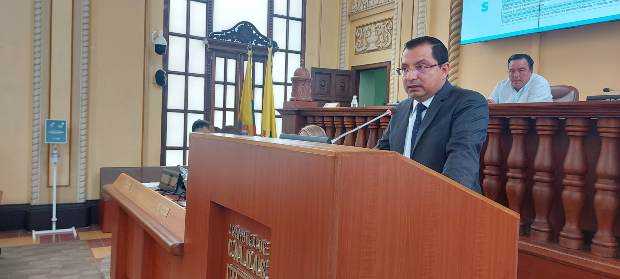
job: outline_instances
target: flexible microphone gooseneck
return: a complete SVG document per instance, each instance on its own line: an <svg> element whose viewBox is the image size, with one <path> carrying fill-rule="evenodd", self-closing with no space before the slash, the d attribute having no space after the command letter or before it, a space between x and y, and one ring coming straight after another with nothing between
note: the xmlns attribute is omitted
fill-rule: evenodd
<svg viewBox="0 0 620 279"><path fill-rule="evenodd" d="M386 112L378 116L359 126L353 129L352 130L342 134L339 136L331 140L332 145L333 144L337 142L339 140L350 134L355 132L368 125L371 123L376 121L383 117L388 115L392 115L392 113L391 109L388 109Z"/></svg>

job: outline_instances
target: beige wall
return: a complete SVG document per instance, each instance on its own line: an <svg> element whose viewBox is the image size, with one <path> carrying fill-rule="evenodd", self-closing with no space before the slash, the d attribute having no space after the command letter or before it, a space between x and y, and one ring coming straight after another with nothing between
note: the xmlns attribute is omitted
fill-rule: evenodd
<svg viewBox="0 0 620 279"><path fill-rule="evenodd" d="M32 38L31 34L33 18L32 10L33 6L32 1L3 1L0 11L0 59L3 65L0 69L0 130L2 134L0 141L0 191L4 191L4 198L0 203L13 203L28 202L30 193L29 186L30 182L31 117L32 106L31 102L32 90Z"/></svg>
<svg viewBox="0 0 620 279"><path fill-rule="evenodd" d="M334 68L338 68L339 50L340 7L340 0L307 0L306 15L306 46L305 65L309 71L311 67Z"/></svg>
<svg viewBox="0 0 620 279"><path fill-rule="evenodd" d="M160 156L161 106L161 89L152 83L154 71L161 66L161 57L151 51L150 32L163 29L163 0L109 1L91 1L89 133L87 181L87 199L99 199L99 168L103 166L125 166L158 165ZM549 79L552 84L569 84L579 88L583 96L599 93L603 87L620 88L620 54L617 50L620 43L620 21L463 46L461 50L460 85L488 94L497 81L505 77L505 60L511 53L528 52L534 57L537 71ZM0 16L0 61L11 66L0 69L0 129L5 136L0 139L0 190L4 192L4 203L29 203L31 191L32 94L33 52L32 45L34 0L4 1ZM42 113L44 119L50 116L65 117L71 120L71 143L63 152L62 179L68 184L59 191L60 202L76 202L76 180L78 153L78 65L79 50L76 46L79 10L74 6L82 1L73 0L73 6L61 1L53 13L49 3L44 5L43 18ZM340 1L324 0L307 0L306 67L338 68L340 17ZM349 19L345 60L348 67L392 60L394 51L385 51L360 55L352 55L354 27L390 15L394 10L383 11ZM432 1L429 10L428 33L447 42L449 22L449 0ZM415 34L416 27L413 0L400 1L400 16L396 53L400 53L402 44ZM41 150L41 192L40 203L49 203L48 170L49 154L44 144ZM68 44L74 45L70 53L64 49ZM60 69L61 73L51 74L50 69ZM398 84L400 98L405 97ZM73 15L73 20L62 19Z"/></svg>
<svg viewBox="0 0 620 279"><path fill-rule="evenodd" d="M541 40L539 64L543 75L553 84L568 84L576 86L582 95L581 99L585 101L585 96L599 94L604 87L620 89L620 22L611 22L566 30L556 31L542 34Z"/></svg>
<svg viewBox="0 0 620 279"><path fill-rule="evenodd" d="M89 155L88 162L89 180L88 195L89 199L95 199L99 197L98 184L98 177L99 169L104 166L137 166L141 165L142 150L141 146L142 132L142 115L144 66L145 14L145 1L106 0L108 1L92 1L92 33L91 38L89 124L90 131L89 140Z"/></svg>
<svg viewBox="0 0 620 279"><path fill-rule="evenodd" d="M163 67L162 56L156 54L153 50L150 40L150 35L152 31L159 30L163 30L163 0L148 0L146 7L146 42L144 45L146 71L143 80L144 91L142 95L143 99L142 136L142 165L147 166L155 166L160 165L161 133L162 101L162 88L154 83L154 74L157 69Z"/></svg>
<svg viewBox="0 0 620 279"><path fill-rule="evenodd" d="M427 12L428 16L428 30L427 28L428 35L433 36L438 38L447 44L449 36L449 18L450 0L427 0L429 7Z"/></svg>
<svg viewBox="0 0 620 279"><path fill-rule="evenodd" d="M151 51L150 32L163 29L163 0L108 0L104 1L91 1L90 13L89 94L88 118L87 199L99 199L99 168L105 166L135 166L159 164L161 112L161 89L152 82L152 74L162 63L162 58ZM0 61L11 66L0 69L0 128L5 136L0 141L0 191L4 192L3 204L31 203L31 172L32 126L33 42L34 0L4 1L0 17ZM79 37L81 0L59 0L52 2L43 1L42 26L42 83L41 110L42 118L64 118L69 120L70 129L69 144L61 147L61 161L59 165L59 192L58 197L60 202L77 202L77 177L79 153ZM49 151L43 143L41 151L41 183L39 203L44 204L51 201L48 179L50 173L48 169Z"/></svg>
<svg viewBox="0 0 620 279"><path fill-rule="evenodd" d="M386 11L375 14L357 19L352 19L350 23L350 31L348 35L348 43L349 47L348 56L348 64L350 67L354 66L370 64L374 63L387 61L391 61L393 55L393 51L388 49L388 50L375 51L366 53L359 54L355 54L354 48L355 42L355 36L354 36L356 28L363 25L369 24L373 22L392 17L394 13L393 10Z"/></svg>
<svg viewBox="0 0 620 279"><path fill-rule="evenodd" d="M611 22L564 30L560 30L463 46L461 48L461 55L459 81L460 86L477 90L486 95L490 93L499 80L506 78L506 60L511 54L522 52L530 54L535 59L535 71L546 77L552 85L563 84L573 85L579 89L582 101L589 95L600 94L603 87L620 88L620 50L620 22ZM392 11L382 12L380 7L378 13L366 12L351 19L349 24L350 28L348 51L349 55L348 66L365 65L391 60L392 51L381 51L360 55L352 54L354 39L352 34L356 26L388 16ZM449 35L449 0L429 1L428 14L427 33L440 39L447 44ZM399 44L396 50L398 54L402 51L402 45L415 34L416 26L414 0L402 0L400 4L400 31L395 35ZM399 100L405 97L399 82ZM338 34L330 33L332 37L337 38Z"/></svg>

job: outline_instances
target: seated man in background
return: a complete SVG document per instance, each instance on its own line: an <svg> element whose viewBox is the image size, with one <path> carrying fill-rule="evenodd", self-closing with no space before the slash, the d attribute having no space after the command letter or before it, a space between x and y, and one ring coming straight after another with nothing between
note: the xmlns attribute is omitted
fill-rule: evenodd
<svg viewBox="0 0 620 279"><path fill-rule="evenodd" d="M192 125L192 132L206 133L210 133L217 132L218 129L217 129L211 125L211 123L202 119L200 119L195 121Z"/></svg>
<svg viewBox="0 0 620 279"><path fill-rule="evenodd" d="M489 103L520 103L543 102L552 102L552 97L548 81L543 77L537 74L533 73L533 69L534 61L528 54L513 54L508 60L508 71L509 75L508 79L503 80L498 83L490 96Z"/></svg>

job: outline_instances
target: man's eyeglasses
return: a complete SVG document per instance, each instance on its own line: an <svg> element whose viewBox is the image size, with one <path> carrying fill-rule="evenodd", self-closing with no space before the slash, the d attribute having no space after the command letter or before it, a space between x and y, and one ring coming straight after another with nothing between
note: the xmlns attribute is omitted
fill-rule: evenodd
<svg viewBox="0 0 620 279"><path fill-rule="evenodd" d="M396 74L405 76L410 73L414 71L418 73L419 74L423 74L427 72L432 68L436 66L441 66L440 64L428 65L418 64L411 68L403 67L405 68L396 68Z"/></svg>

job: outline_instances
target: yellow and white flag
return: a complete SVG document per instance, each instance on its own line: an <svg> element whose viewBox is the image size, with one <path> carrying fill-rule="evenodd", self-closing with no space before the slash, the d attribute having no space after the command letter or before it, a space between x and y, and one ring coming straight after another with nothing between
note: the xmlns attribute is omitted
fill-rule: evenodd
<svg viewBox="0 0 620 279"><path fill-rule="evenodd" d="M245 71L245 78L244 78L239 110L239 119L243 130L247 131L247 135L251 136L255 136L255 129L253 115L253 77L252 72L253 66L252 51L251 48L248 52L248 59Z"/></svg>
<svg viewBox="0 0 620 279"><path fill-rule="evenodd" d="M268 48L268 56L265 71L265 81L263 93L262 108L261 135L265 137L277 138L277 134L275 116L275 110L273 89L272 68L272 48Z"/></svg>

